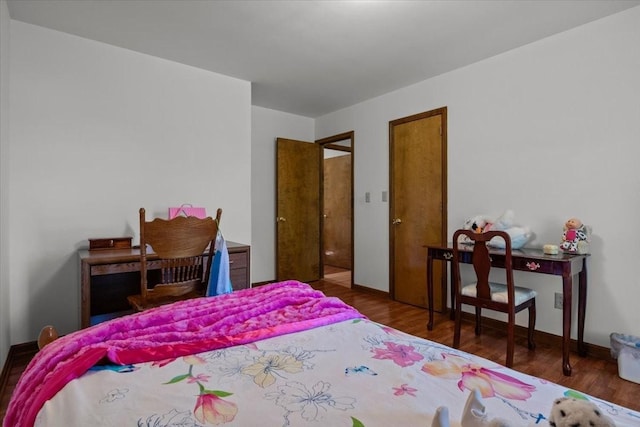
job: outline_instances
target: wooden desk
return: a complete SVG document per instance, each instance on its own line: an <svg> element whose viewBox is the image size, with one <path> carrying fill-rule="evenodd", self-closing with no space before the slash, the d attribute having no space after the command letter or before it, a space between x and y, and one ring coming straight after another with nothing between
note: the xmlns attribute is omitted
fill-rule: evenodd
<svg viewBox="0 0 640 427"><path fill-rule="evenodd" d="M119 249L90 251L82 248L79 252L80 266L81 321L81 329L97 323L132 312L127 300L127 296L140 293L140 249ZM230 264L230 273L233 289L237 290L250 287L250 247L243 244L227 241ZM158 283L153 277L154 272L159 272L159 265L153 265L157 257L152 253L147 255L150 271L150 283Z"/></svg>
<svg viewBox="0 0 640 427"><path fill-rule="evenodd" d="M562 276L563 302L563 334L562 338L563 362L563 373L567 376L571 375L571 367L569 359L572 304L573 276L578 274L578 337L577 344L579 356L586 356L586 348L584 344L584 332L587 292L587 255L571 255L567 254L549 255L544 254L541 249L523 248L512 251L513 270ZM453 251L450 243L447 247L435 246L427 246L427 294L429 302L429 311L428 330L433 330L433 278L431 273L434 259L449 262L453 257ZM471 263L472 248L467 245L460 245L461 263ZM504 267L504 251L494 250L491 254L493 266ZM455 307L455 290L451 285L451 298L452 306ZM442 295L446 296L446 281L442 281ZM453 318L454 312L452 307L451 316Z"/></svg>

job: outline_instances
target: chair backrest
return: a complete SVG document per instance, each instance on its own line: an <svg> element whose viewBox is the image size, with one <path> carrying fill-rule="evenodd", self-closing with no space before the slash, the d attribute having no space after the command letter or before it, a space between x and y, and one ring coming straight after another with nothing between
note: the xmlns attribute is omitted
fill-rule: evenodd
<svg viewBox="0 0 640 427"><path fill-rule="evenodd" d="M211 265L218 228L221 217L222 210L218 208L215 220L210 217L202 219L194 217L179 216L170 220L157 218L147 223L145 215L145 208L140 208L140 244L141 298L144 304L148 298L167 297L177 297L190 293L203 291L208 282L210 269L204 267ZM151 289L148 288L148 271L147 245L158 255L160 267L160 282ZM209 245L208 262L203 264L203 253Z"/></svg>
<svg viewBox="0 0 640 427"><path fill-rule="evenodd" d="M452 268L454 269L453 276L455 279L456 293L459 295L461 289L459 261L460 255L459 240L461 236L466 236L473 245L472 254L472 263L476 276L477 282L476 287L477 289L476 298L482 300L486 301L488 305L499 305L500 303L491 302L491 294L489 282L489 277L491 270L491 257L488 245L491 240L496 237L504 239L505 244L505 248L500 250L500 252L504 251L504 264L499 267L505 270L508 299L508 305L514 304L515 298L515 287L513 278L512 259L512 249L510 236L504 231L491 231L477 233L472 230L459 229L453 234L453 251Z"/></svg>

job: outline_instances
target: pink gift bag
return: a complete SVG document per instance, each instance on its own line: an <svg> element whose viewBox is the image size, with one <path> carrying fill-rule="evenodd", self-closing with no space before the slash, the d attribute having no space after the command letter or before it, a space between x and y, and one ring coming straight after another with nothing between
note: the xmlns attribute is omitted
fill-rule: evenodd
<svg viewBox="0 0 640 427"><path fill-rule="evenodd" d="M178 216L191 216L196 217L201 219L207 217L206 208L202 207L195 207L190 204L183 204L178 207L169 207L169 219L172 219Z"/></svg>

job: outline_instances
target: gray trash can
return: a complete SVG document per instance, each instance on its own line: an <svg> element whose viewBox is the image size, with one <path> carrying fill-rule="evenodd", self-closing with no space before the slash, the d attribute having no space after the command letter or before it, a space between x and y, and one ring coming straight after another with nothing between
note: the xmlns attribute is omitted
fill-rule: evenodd
<svg viewBox="0 0 640 427"><path fill-rule="evenodd" d="M618 371L621 378L640 384L640 337L616 333L610 334L611 350L611 356L618 361Z"/></svg>

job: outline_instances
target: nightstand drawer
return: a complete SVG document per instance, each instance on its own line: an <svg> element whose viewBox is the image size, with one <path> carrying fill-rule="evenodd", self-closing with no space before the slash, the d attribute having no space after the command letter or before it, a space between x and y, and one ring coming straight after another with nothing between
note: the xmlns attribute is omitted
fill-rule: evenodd
<svg viewBox="0 0 640 427"><path fill-rule="evenodd" d="M229 259L230 269L234 270L232 269L246 268L248 264L248 257L246 252L241 252L243 253L229 253Z"/></svg>
<svg viewBox="0 0 640 427"><path fill-rule="evenodd" d="M234 290L246 289L251 287L250 276L250 246L228 241L227 242L227 247L229 254L229 265L231 282Z"/></svg>

